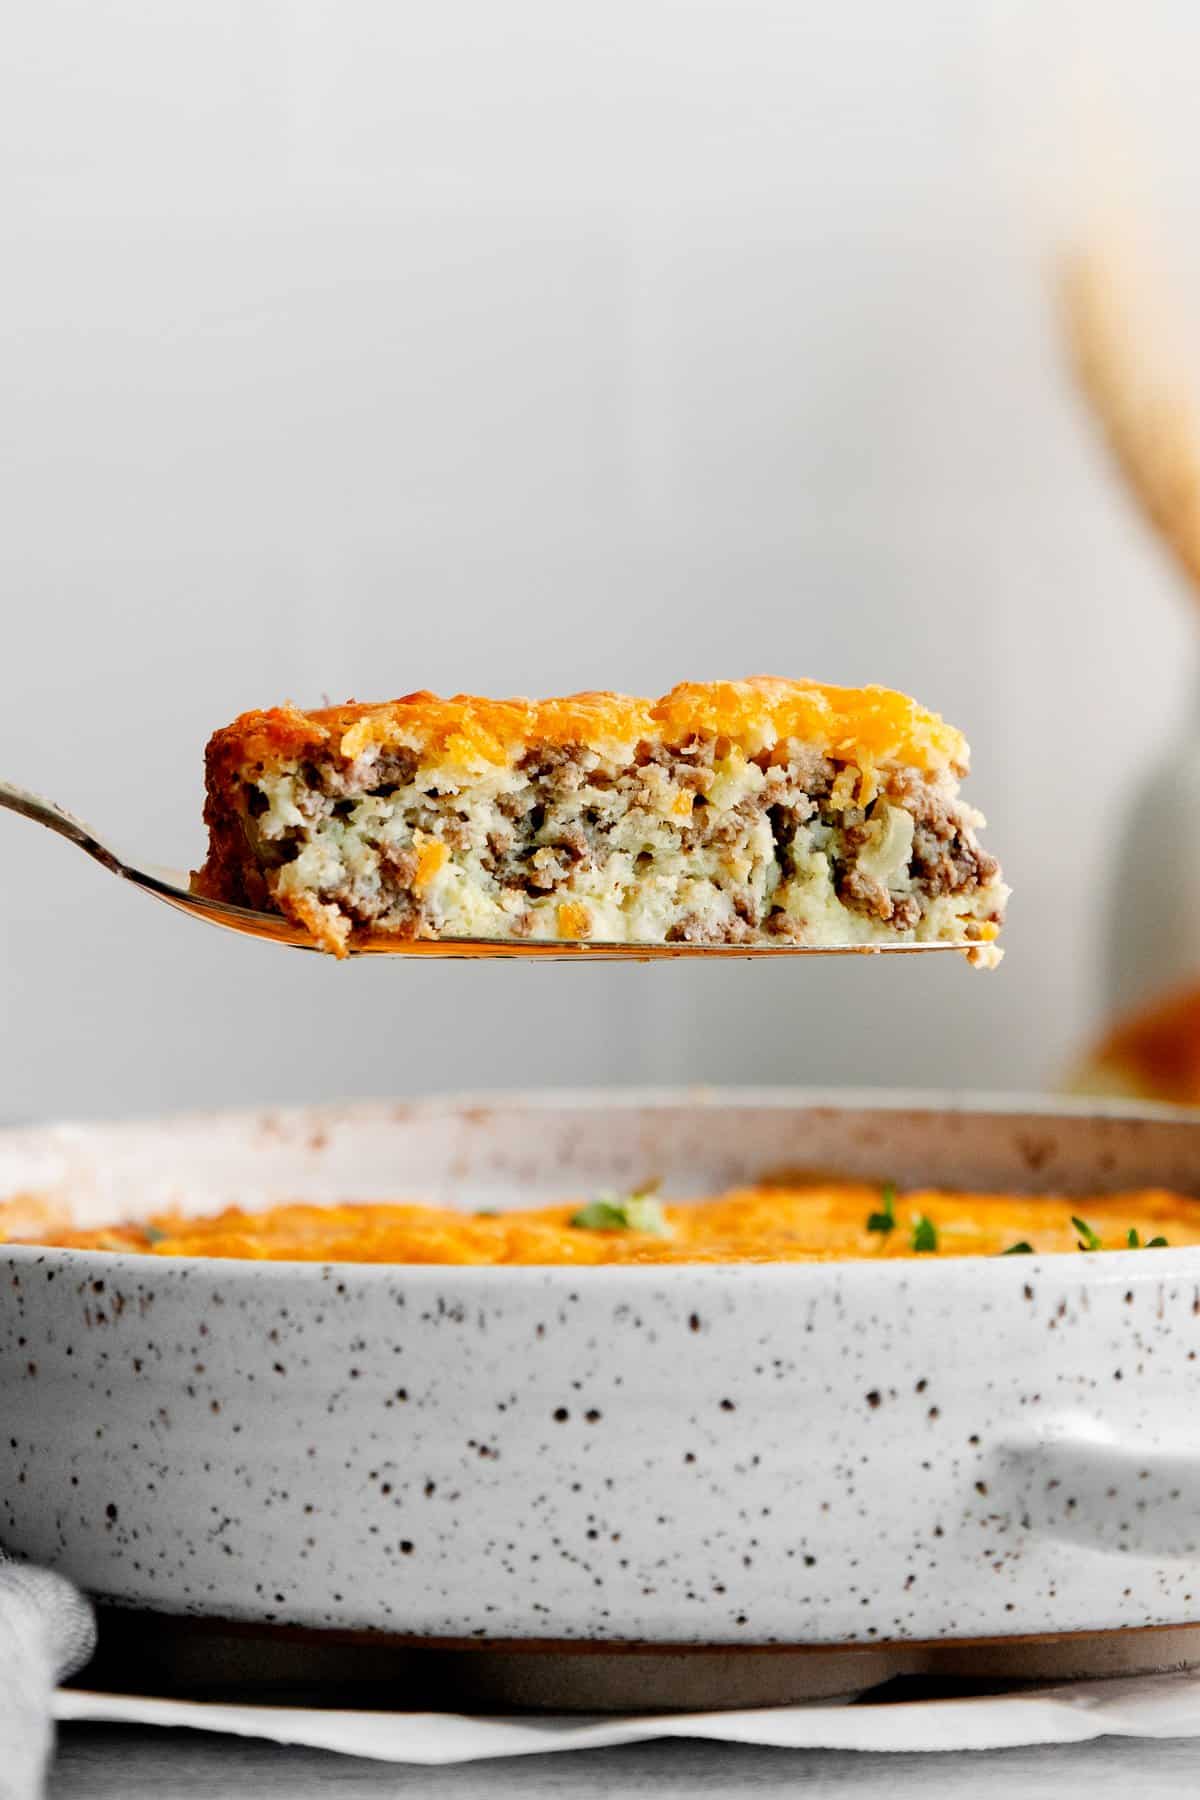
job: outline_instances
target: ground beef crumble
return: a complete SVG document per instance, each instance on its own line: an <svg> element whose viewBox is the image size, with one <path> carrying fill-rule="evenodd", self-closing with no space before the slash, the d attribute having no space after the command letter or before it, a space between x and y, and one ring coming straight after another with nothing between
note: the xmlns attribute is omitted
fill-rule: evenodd
<svg viewBox="0 0 1200 1800"><path fill-rule="evenodd" d="M675 747L640 743L628 769L600 769L598 753L580 745L546 746L528 752L517 765L526 787L495 796L494 811L506 824L481 831L448 795L415 794L411 811L415 829L442 840L452 852L472 853L504 894L513 936L530 934L529 899L553 894L578 869L590 869L607 861L613 824L642 808L660 832L666 825L683 855L714 849L762 857L764 820L778 871L768 878L767 895L733 877L723 886L732 914L718 922L688 912L671 927L668 942L749 941L762 931L783 939L799 935L802 926L771 900L771 891L796 873L796 834L805 832L805 850L818 845L829 861L835 891L842 904L906 932L914 929L930 901L985 884L998 875L998 862L975 843L970 812L915 770L888 771L884 792L864 806L840 807L832 799L841 769L834 761L803 746L781 744L755 759L765 778L760 790L724 810L709 805L722 743L709 737ZM346 817L364 795L386 797L411 784L419 766L413 751L369 753L356 765L305 764L295 802L307 826L318 828L325 817ZM360 923L417 928L422 903L413 891L418 854L380 842L377 846L381 882L377 891L321 893L320 900L339 906ZM908 812L915 822L905 881L894 890L859 865L859 857L877 838L877 811L885 801ZM249 783L246 804L246 841L262 867L278 867L296 855L305 832L267 841L257 830L267 799ZM671 797L690 795L691 809L669 818Z"/></svg>

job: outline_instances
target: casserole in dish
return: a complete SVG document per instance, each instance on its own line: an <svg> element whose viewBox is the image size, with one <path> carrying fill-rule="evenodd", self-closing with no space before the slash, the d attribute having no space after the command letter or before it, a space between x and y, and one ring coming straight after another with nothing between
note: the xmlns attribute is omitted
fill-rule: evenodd
<svg viewBox="0 0 1200 1800"><path fill-rule="evenodd" d="M737 1266L523 1267L238 1262L0 1245L0 1432L9 1471L0 1493L0 1541L124 1605L230 1621L387 1633L425 1641L688 1645L873 1645L1186 1624L1200 1606L1200 1249ZM1097 1108L736 1091L366 1105L2 1134L0 1196L85 1225L162 1210L420 1194L432 1201L488 1209L607 1188L627 1191L653 1168L671 1193L711 1192L773 1174L831 1169L870 1182L1078 1194L1150 1186L1200 1193L1200 1122L1186 1115Z"/></svg>

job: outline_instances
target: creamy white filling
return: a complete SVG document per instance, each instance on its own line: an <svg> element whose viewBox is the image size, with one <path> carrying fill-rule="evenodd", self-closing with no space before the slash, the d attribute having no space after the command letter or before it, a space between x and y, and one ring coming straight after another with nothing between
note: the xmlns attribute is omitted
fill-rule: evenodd
<svg viewBox="0 0 1200 1800"><path fill-rule="evenodd" d="M896 891L907 891L911 884L908 872L914 837L914 819L907 811L885 801L880 803L870 825L871 839L858 855L857 862L860 872L884 886L893 886Z"/></svg>
<svg viewBox="0 0 1200 1800"><path fill-rule="evenodd" d="M340 800L310 786L295 765L264 773L255 781L267 804L252 825L269 860L273 845L293 855L267 874L277 901L329 903L383 929L414 928L425 935L551 939L580 936L617 943L662 941L674 931L705 940L757 933L746 921L782 911L793 935L813 944L961 939L969 923L1001 912L1007 892L998 878L956 894L920 895L921 915L904 930L872 910L844 904L837 895L831 853L843 848L839 826L814 818L795 827L783 867L767 813L751 807L728 842L680 846L680 833L692 823L693 794L660 765L639 770L635 804L614 778L625 771L602 768L600 784L586 778L533 837L540 848L532 864L553 887L544 893L483 864L494 844L527 843L527 815L537 796L528 776L514 767L490 766L464 783L461 771L421 767L412 781L387 793ZM855 855L858 873L897 899L915 892L910 871L915 821L902 805L880 800ZM762 770L736 752L712 769L705 799L710 820L758 798L766 780ZM564 813L588 822L598 854L589 864L555 842ZM397 878L396 859L408 859L409 879ZM350 786L371 776L366 768L351 772ZM511 795L515 821L500 804ZM964 825L979 817L964 810Z"/></svg>

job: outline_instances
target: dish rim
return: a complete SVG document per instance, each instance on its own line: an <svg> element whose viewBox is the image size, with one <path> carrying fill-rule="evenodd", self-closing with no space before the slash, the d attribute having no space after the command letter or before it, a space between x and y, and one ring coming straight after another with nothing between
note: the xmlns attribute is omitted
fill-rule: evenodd
<svg viewBox="0 0 1200 1800"><path fill-rule="evenodd" d="M686 1106L712 1111L736 1108L1015 1117L1026 1116L1047 1122L1064 1119L1195 1126L1200 1171L1200 1108L1111 1097L1065 1097L970 1090L838 1088L697 1084L683 1087L549 1088L436 1093L398 1100L382 1097L323 1102L205 1109L157 1116L10 1126L0 1130L0 1141L51 1139L59 1133L157 1130L214 1119L229 1121L351 1119L356 1115L394 1117L497 1111L638 1110ZM988 1284L1025 1283L1031 1273L1055 1269L1082 1253L1050 1250L1018 1259L979 1253L950 1257L839 1258L822 1261L655 1262L639 1264L376 1262L151 1254L0 1240L0 1263L21 1268L52 1261L67 1270L97 1267L135 1281L150 1269L186 1277L201 1269L241 1282L306 1278L312 1286L349 1274L372 1284L399 1279L421 1287L460 1279L472 1287L568 1289L584 1280L592 1287L694 1279L698 1285L779 1277L797 1288L825 1285L832 1275L843 1281L892 1287L909 1279L963 1282L989 1268ZM1153 1278L1154 1271L1200 1279L1200 1244L1164 1248L1147 1269L1142 1248L1090 1253L1087 1282Z"/></svg>

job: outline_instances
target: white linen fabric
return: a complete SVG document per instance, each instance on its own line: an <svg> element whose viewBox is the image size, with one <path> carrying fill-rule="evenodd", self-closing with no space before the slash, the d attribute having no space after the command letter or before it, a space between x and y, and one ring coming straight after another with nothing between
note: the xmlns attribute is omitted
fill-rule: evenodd
<svg viewBox="0 0 1200 1800"><path fill-rule="evenodd" d="M55 1700L58 1720L139 1724L220 1732L405 1764L446 1765L492 1758L600 1748L665 1738L686 1738L794 1749L837 1749L876 1752L964 1751L1082 1742L1109 1735L1154 1739L1200 1737L1200 1675L1187 1672L1089 1681L992 1695L854 1704L823 1702L749 1711L600 1718L571 1715L474 1716L429 1712L387 1713L165 1700L62 1689Z"/></svg>
<svg viewBox="0 0 1200 1800"><path fill-rule="evenodd" d="M9 1558L0 1550L0 1800L37 1800L42 1793L46 1766L53 1744L54 1693L58 1683L84 1666L95 1650L95 1619L89 1602L62 1576Z"/></svg>

